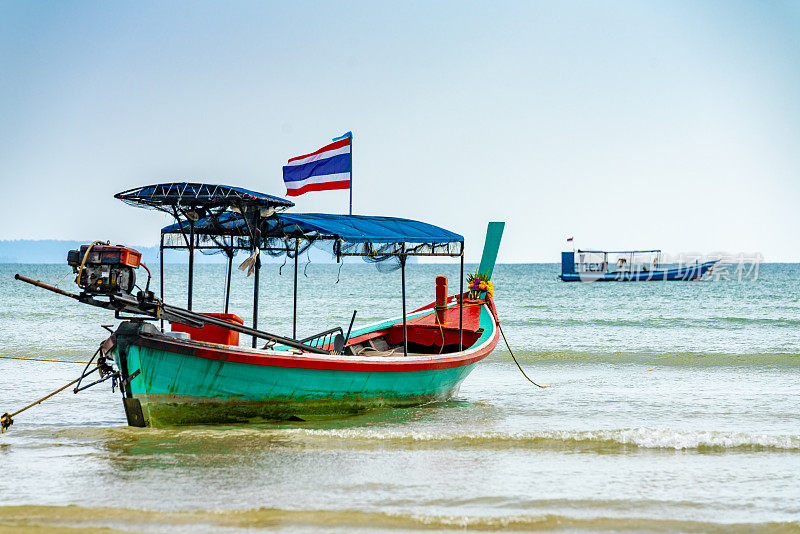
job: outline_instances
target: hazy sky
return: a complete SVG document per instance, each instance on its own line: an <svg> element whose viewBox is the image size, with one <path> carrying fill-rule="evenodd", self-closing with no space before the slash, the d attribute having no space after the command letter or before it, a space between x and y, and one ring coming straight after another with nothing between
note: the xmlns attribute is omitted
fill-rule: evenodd
<svg viewBox="0 0 800 534"><path fill-rule="evenodd" d="M579 247L661 248L670 252L762 252L768 260L800 260L800 232L796 231L800 198L800 2L213 2L2 2L0 13L0 238L104 239L154 245L165 217L126 206L111 196L120 190L151 183L187 180L238 185L283 196L281 168L288 158L315 150L346 130L354 131L354 212L400 216L430 221L466 235L468 260L476 260L487 220L508 222L500 262L555 261L573 234ZM298 196L296 210L347 212L347 191Z"/></svg>

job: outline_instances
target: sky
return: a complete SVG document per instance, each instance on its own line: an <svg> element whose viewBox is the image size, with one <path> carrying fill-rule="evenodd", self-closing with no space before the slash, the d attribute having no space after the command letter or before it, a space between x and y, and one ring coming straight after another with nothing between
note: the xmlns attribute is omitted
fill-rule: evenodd
<svg viewBox="0 0 800 534"><path fill-rule="evenodd" d="M487 221L507 222L499 262L556 262L571 235L579 248L660 248L669 253L761 253L767 261L800 261L797 208L800 203L800 15L799 2L73 2L0 2L0 239L98 239L145 245L155 244L166 216L123 205L112 194L141 185L173 181L197 181L233 185L284 196L281 168L288 158L313 151L352 129L354 213L415 218L464 234L468 261L478 260ZM296 211L348 212L348 191L310 193L296 198Z"/></svg>

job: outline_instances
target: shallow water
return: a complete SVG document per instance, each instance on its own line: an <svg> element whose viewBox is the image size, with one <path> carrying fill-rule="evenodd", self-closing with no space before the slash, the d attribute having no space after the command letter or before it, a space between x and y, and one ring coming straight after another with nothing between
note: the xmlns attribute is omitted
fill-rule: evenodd
<svg viewBox="0 0 800 534"><path fill-rule="evenodd" d="M452 401L409 409L381 409L346 419L253 426L128 429L119 397L103 385L76 395L66 392L16 417L14 426L0 438L0 530L14 526L107 527L124 531L371 530L492 530L800 531L800 268L796 265L764 265L756 281L595 284L569 284L556 281L556 265L501 265L495 273L497 303L507 337L526 372L547 389L526 383L503 346L475 369ZM62 266L0 265L0 356L86 360L107 334L99 325L115 323L110 315L12 280L14 271L54 283L68 271ZM312 263L300 281L298 335L348 324L353 308L358 310L356 327L399 313L399 273L382 274L358 262L342 268ZM0 412L14 410L73 379L81 369L78 364L0 359ZM291 333L291 273L269 263L262 273L260 326L276 333ZM411 265L408 271L409 309L433 300L435 274L442 272L457 284L457 266ZM199 265L194 309L221 312L224 265ZM249 321L252 284L237 271L230 309ZM183 304L182 265L167 266L168 302ZM70 290L70 277L60 286Z"/></svg>

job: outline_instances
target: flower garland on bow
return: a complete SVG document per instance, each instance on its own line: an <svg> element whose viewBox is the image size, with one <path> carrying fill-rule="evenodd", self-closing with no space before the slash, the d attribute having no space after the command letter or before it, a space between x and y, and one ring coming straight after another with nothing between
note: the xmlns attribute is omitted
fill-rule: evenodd
<svg viewBox="0 0 800 534"><path fill-rule="evenodd" d="M481 291L485 291L488 298L494 299L494 287L487 274L476 272L474 273L470 273L467 278L468 290L472 293L476 294Z"/></svg>

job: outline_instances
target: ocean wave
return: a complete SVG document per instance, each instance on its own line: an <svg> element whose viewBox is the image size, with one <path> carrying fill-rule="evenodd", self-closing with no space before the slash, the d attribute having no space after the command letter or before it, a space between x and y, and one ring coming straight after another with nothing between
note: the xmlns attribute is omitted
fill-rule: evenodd
<svg viewBox="0 0 800 534"><path fill-rule="evenodd" d="M201 427L146 429L123 427L102 428L96 427L76 427L60 429L32 429L17 433L24 437L48 439L55 434L61 437L78 440L121 440L125 442L185 445L191 443L220 446L224 445L232 448L259 446L335 448L351 449L394 448L457 448L522 449L608 453L622 453L637 450L691 451L701 453L748 452L800 452L800 435L782 435L713 431L703 431L639 428L596 430L544 430L529 432L432 432L370 427L328 428L280 428L264 425L255 425L248 427Z"/></svg>
<svg viewBox="0 0 800 534"><path fill-rule="evenodd" d="M76 363L85 363L90 359L92 352L81 349L76 349L60 348L57 350L43 349L45 350L33 350L29 347L5 347L0 354L0 360L6 359L19 361L28 358L32 358L51 361L64 360L72 360Z"/></svg>
<svg viewBox="0 0 800 534"><path fill-rule="evenodd" d="M716 317L708 319L705 322L709 324L717 323L764 326L791 327L796 327L800 324L800 320L787 318L765 318L745 317L732 316L728 317Z"/></svg>
<svg viewBox="0 0 800 534"><path fill-rule="evenodd" d="M282 431L288 436L341 440L351 444L358 442L365 444L388 443L399 445L411 445L493 447L505 448L512 447L543 449L572 449L593 450L610 452L628 450L632 448L651 449L691 450L702 452L723 451L800 451L800 436L738 433L711 431L680 431L645 428L581 431L559 430L528 432L486 432L464 433L410 432L360 428L356 429L289 429Z"/></svg>
<svg viewBox="0 0 800 534"><path fill-rule="evenodd" d="M644 365L689 366L768 366L800 368L800 354L783 352L745 353L672 352L612 352L567 350L561 351L547 351L515 350L514 355L519 361L533 364L538 363L585 362L596 363L640 363ZM505 362L509 356L506 347L499 346L485 361L489 362Z"/></svg>
<svg viewBox="0 0 800 534"><path fill-rule="evenodd" d="M780 317L775 318L730 316L696 318L678 317L657 317L645 316L634 319L629 318L571 317L562 317L553 316L545 318L508 318L503 320L504 325L517 328L544 327L589 327L596 326L603 327L657 329L671 328L726 329L733 327L741 327L752 326L786 328L795 328L800 325L800 319Z"/></svg>
<svg viewBox="0 0 800 534"><path fill-rule="evenodd" d="M479 531L497 530L516 531L557 530L615 531L626 530L675 532L798 532L800 521L749 523L732 523L639 517L575 517L557 514L522 514L498 516L458 515L437 515L421 513L399 513L344 509L297 510L270 508L242 510L212 510L160 511L105 507L20 505L16 506L0 506L0 532L6 527L17 532L39 532L47 528L90 528L103 527L123 531L143 529L174 532L222 529L244 530L345 529L349 532L397 529L424 531L474 530Z"/></svg>

